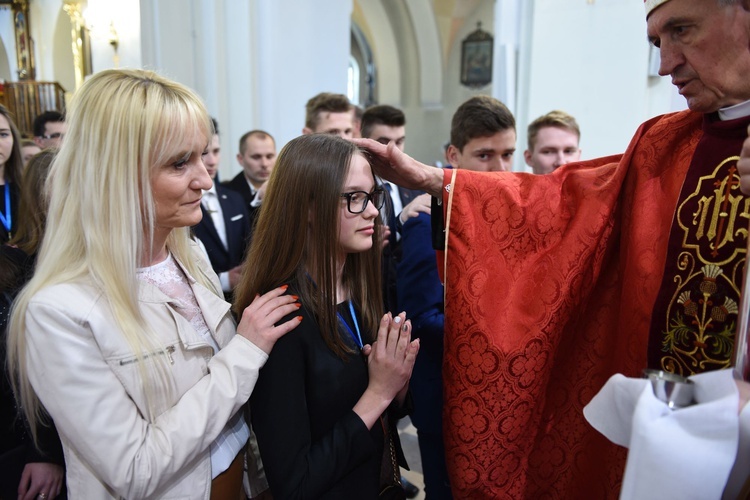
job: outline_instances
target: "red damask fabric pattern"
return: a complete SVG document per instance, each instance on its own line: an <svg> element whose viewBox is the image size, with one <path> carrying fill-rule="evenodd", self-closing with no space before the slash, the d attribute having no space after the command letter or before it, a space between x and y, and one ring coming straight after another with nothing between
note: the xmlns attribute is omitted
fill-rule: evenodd
<svg viewBox="0 0 750 500"><path fill-rule="evenodd" d="M687 111L652 119L641 126L625 154L566 166L549 175L465 172L446 172L444 205L448 208L444 377L445 391L444 423L446 454L455 498L617 498L627 451L610 443L587 424L581 410L614 372L636 377L646 365L650 317L663 272L667 241L679 192L700 134L702 115Z"/></svg>

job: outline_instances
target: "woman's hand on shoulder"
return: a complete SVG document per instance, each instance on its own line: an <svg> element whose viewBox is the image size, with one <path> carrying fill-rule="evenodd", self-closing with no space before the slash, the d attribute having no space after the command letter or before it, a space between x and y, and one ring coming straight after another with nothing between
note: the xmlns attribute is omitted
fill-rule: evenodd
<svg viewBox="0 0 750 500"><path fill-rule="evenodd" d="M286 316L299 309L300 305L297 301L298 297L294 295L285 295L287 284L261 295L257 295L253 301L244 309L237 329L237 333L248 339L261 349L268 354L277 340L297 326L302 319L300 315L276 326L276 323Z"/></svg>

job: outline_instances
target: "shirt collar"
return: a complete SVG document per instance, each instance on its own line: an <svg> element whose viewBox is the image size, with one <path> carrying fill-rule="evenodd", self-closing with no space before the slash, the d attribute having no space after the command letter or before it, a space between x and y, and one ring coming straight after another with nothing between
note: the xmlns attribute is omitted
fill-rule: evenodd
<svg viewBox="0 0 750 500"><path fill-rule="evenodd" d="M718 110L720 120L724 121L736 119L745 117L750 115L750 101L746 101L741 103L724 108Z"/></svg>
<svg viewBox="0 0 750 500"><path fill-rule="evenodd" d="M246 176L245 177L243 173L243 176L250 190L251 195L254 196L256 195L257 190Z"/></svg>

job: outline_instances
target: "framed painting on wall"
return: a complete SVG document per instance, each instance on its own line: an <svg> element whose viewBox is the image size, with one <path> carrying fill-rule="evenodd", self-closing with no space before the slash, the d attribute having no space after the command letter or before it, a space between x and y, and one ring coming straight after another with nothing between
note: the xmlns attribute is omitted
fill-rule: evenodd
<svg viewBox="0 0 750 500"><path fill-rule="evenodd" d="M464 39L462 43L461 60L461 84L474 88L482 87L488 85L492 80L493 48L493 38L491 34L481 29L481 23L478 22L477 29Z"/></svg>

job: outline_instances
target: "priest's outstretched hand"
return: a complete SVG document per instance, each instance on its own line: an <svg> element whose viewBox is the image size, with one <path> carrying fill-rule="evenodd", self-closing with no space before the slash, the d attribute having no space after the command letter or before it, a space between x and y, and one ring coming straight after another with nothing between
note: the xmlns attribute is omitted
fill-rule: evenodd
<svg viewBox="0 0 750 500"><path fill-rule="evenodd" d="M378 175L405 188L423 190L434 196L440 196L443 180L443 173L442 169L423 164L410 157L401 151L392 143L385 145L370 139L354 139L353 142L358 146L366 150L372 167Z"/></svg>

